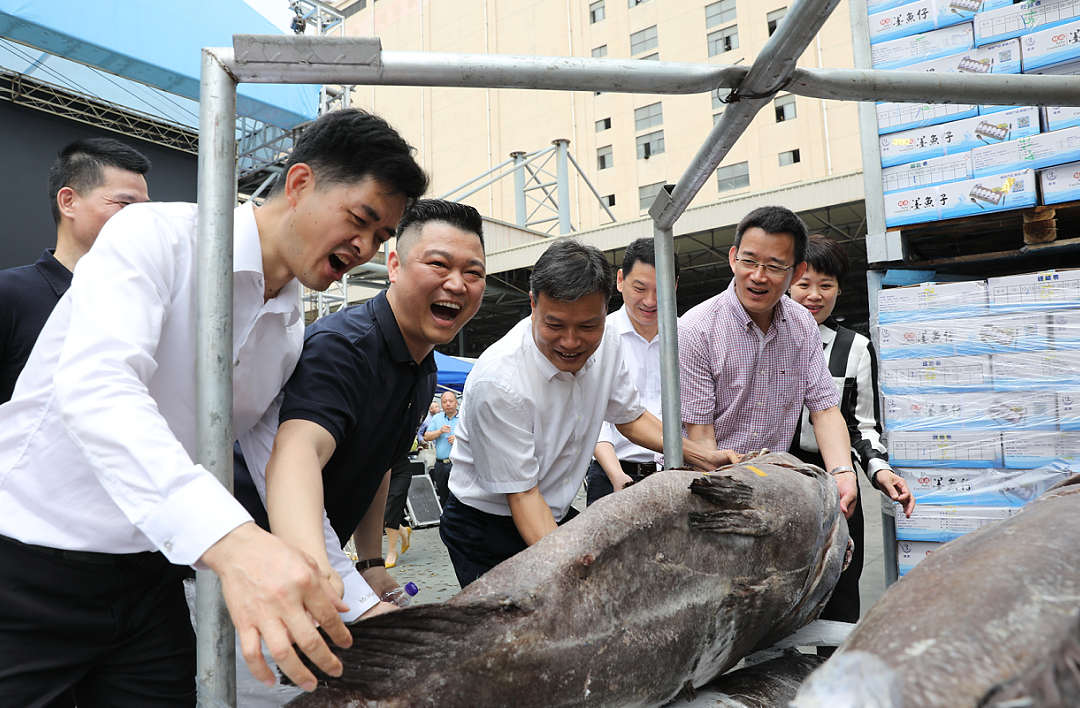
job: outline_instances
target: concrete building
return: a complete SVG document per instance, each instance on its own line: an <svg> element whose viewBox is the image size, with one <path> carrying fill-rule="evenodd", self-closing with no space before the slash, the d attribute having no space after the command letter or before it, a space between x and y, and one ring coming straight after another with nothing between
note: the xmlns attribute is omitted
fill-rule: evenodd
<svg viewBox="0 0 1080 708"><path fill-rule="evenodd" d="M621 260L620 246L653 232L646 212L660 186L678 180L724 108L724 92L681 96L487 89L358 86L352 93L352 104L368 107L390 120L418 150L420 161L433 177L432 195L441 195L507 161L514 152L534 153L561 139L569 140L569 152L615 217L615 223L582 178L571 172L569 201L572 229ZM345 15L345 35L380 37L384 50L596 57L720 64L750 64L786 12L785 0L771 0L772 4L737 0L346 0L334 4ZM679 291L679 312L716 293L731 277L725 261L735 224L751 207L779 202L801 213L812 229L828 231L846 243L855 263L865 263L861 165L856 105L781 94L755 120L674 229L684 272ZM850 24L846 0L838 7L798 64L805 67L852 67ZM527 270L547 244L529 236L510 248L489 251L492 271L511 292L527 281ZM463 199L496 220L518 225L515 184L509 176ZM865 284L859 276L841 306L865 312ZM491 335L480 321L470 328L468 351L473 354ZM557 236L559 222L552 220L532 228ZM521 302L509 307L518 317Z"/></svg>

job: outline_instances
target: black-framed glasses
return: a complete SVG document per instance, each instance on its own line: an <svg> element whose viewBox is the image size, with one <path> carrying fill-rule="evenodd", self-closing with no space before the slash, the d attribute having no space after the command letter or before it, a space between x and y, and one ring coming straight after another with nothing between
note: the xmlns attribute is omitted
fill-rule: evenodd
<svg viewBox="0 0 1080 708"><path fill-rule="evenodd" d="M792 270L795 266L784 266L760 263L751 259L735 257L735 262L748 273L757 270L760 266L767 274L780 277Z"/></svg>

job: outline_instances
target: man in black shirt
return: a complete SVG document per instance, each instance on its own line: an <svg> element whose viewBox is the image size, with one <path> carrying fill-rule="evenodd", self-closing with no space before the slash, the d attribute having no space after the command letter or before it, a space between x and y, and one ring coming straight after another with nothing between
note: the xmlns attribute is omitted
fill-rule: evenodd
<svg viewBox="0 0 1080 708"><path fill-rule="evenodd" d="M95 138L75 142L62 149L51 168L48 183L52 214L57 228L56 248L45 251L35 264L0 271L0 405L11 399L16 381L26 362L42 328L59 300L69 287L75 265L90 249L103 225L114 214L128 204L148 201L147 186L144 176L151 168L149 160L129 146L110 138Z"/></svg>

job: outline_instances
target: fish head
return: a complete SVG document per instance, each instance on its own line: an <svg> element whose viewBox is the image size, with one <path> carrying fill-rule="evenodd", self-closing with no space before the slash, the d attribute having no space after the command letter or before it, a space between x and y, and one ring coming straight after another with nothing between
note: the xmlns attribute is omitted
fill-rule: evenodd
<svg viewBox="0 0 1080 708"><path fill-rule="evenodd" d="M904 699L896 671L874 654L859 650L835 655L810 675L800 688L789 708L904 708Z"/></svg>

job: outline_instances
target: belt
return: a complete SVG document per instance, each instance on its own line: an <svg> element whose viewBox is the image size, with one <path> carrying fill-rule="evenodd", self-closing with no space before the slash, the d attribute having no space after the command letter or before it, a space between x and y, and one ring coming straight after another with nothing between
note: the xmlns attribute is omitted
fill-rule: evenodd
<svg viewBox="0 0 1080 708"><path fill-rule="evenodd" d="M641 477L651 475L657 471L657 466L655 462L643 463L638 463L622 460L618 460L624 472L630 475L635 475Z"/></svg>
<svg viewBox="0 0 1080 708"><path fill-rule="evenodd" d="M443 463L445 464L450 463L450 458L446 458L444 459L437 459L438 462Z"/></svg>
<svg viewBox="0 0 1080 708"><path fill-rule="evenodd" d="M150 551L126 554L112 554L96 552L67 550L29 544L24 543L12 538L0 535L0 539L23 549L42 555L89 564L115 566L126 565L131 566L136 565L156 555L157 552Z"/></svg>

